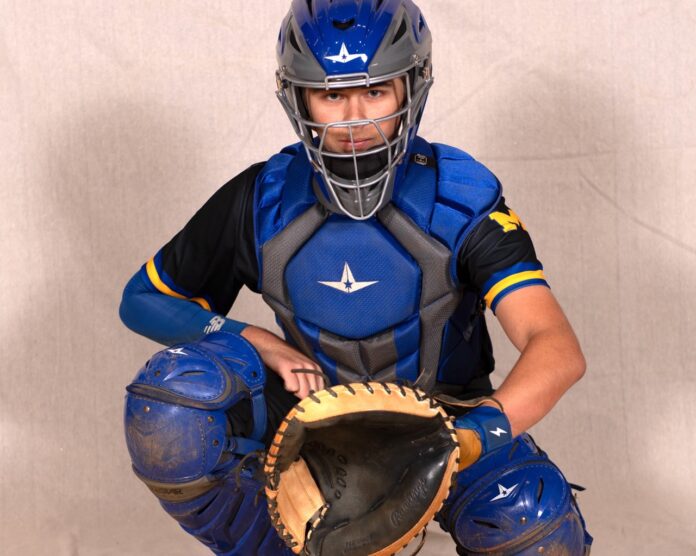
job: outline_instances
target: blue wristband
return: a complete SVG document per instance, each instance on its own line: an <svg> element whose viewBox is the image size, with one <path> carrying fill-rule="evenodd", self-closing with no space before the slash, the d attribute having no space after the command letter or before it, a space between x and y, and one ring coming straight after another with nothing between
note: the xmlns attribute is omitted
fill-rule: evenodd
<svg viewBox="0 0 696 556"><path fill-rule="evenodd" d="M455 428L462 429L469 429L474 431L479 435L482 445L482 455L508 444L512 441L511 429L510 424L505 414L496 408L488 406L480 406L473 409L466 414L456 418L454 424Z"/></svg>

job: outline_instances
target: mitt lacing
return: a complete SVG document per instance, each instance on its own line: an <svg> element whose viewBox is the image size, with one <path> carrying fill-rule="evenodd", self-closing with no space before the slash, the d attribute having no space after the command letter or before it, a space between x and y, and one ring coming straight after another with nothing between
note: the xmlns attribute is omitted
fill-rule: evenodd
<svg viewBox="0 0 696 556"><path fill-rule="evenodd" d="M428 401L432 409L441 406L435 399L418 388L418 380L412 381L408 379L398 378L388 382L378 381L365 376L362 383L370 394L374 394L373 384L378 384L383 388L386 393L391 395L393 391L390 387L396 386L402 396L406 397L405 387L412 390L417 401ZM329 376L323 372L314 369L302 368L292 369L291 372L297 374L310 374L321 377L324 380L325 388L334 399L339 395L334 391ZM346 383L340 385L353 395L357 394L351 384ZM320 399L314 395L314 391L310 391L308 397L317 403L321 403Z"/></svg>

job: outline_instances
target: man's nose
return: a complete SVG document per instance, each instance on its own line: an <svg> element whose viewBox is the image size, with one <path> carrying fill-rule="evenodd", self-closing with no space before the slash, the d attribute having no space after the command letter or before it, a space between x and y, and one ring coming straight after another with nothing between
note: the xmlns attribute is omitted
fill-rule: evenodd
<svg viewBox="0 0 696 556"><path fill-rule="evenodd" d="M359 95L352 95L347 99L346 114L346 121L362 120L366 119L364 107L361 99Z"/></svg>

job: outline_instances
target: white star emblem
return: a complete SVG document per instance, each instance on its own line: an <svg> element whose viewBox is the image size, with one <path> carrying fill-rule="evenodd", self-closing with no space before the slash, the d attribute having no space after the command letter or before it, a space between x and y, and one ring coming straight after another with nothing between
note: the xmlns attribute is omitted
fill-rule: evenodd
<svg viewBox="0 0 696 556"><path fill-rule="evenodd" d="M360 58L365 64L369 57L365 54L350 54L344 42L342 44L340 51L338 55L328 56L324 58L334 62L343 63L348 63L354 60Z"/></svg>
<svg viewBox="0 0 696 556"><path fill-rule="evenodd" d="M498 484L499 494L489 501L494 501L506 498L512 493L519 483L507 488L500 484Z"/></svg>
<svg viewBox="0 0 696 556"><path fill-rule="evenodd" d="M507 431L499 427L498 427L494 430L488 431L492 434L499 438L501 434L507 434Z"/></svg>
<svg viewBox="0 0 696 556"><path fill-rule="evenodd" d="M342 276L340 281L319 281L320 284L336 289L345 293L353 293L372 285L378 283L378 281L371 281L359 282L354 279L352 272L347 262L345 262Z"/></svg>
<svg viewBox="0 0 696 556"><path fill-rule="evenodd" d="M173 354L182 355L186 356L189 355L182 350L185 348L176 348L174 349L168 349L167 351Z"/></svg>

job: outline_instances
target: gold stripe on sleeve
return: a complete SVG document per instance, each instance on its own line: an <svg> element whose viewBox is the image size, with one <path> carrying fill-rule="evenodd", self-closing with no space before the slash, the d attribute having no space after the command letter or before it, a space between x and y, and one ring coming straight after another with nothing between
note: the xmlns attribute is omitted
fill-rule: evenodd
<svg viewBox="0 0 696 556"><path fill-rule="evenodd" d="M497 295L509 287L518 283L529 280L538 279L546 280L542 269L533 271L525 271L511 275L501 280L491 287L484 297L485 302L487 307L491 307L492 303Z"/></svg>
<svg viewBox="0 0 696 556"><path fill-rule="evenodd" d="M154 261L154 257L147 261L146 267L147 275L154 286L161 292L172 297L192 301L196 303L206 310L211 311L211 308L208 302L204 299L199 297L193 298L189 298L174 291L163 282L159 276Z"/></svg>

